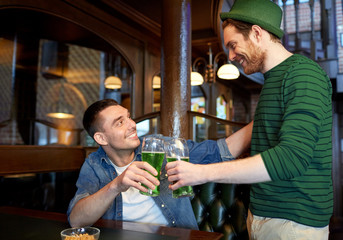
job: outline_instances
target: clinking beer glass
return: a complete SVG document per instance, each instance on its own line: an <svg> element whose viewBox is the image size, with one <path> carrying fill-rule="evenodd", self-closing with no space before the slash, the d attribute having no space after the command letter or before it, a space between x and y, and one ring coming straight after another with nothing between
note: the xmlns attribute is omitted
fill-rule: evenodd
<svg viewBox="0 0 343 240"><path fill-rule="evenodd" d="M165 142L165 150L166 154L167 162L180 161L185 161L189 162L189 151L186 140L181 138L172 138L166 141ZM172 195L173 198L186 197L190 197L195 195L191 186L185 186L179 188L175 190L173 190Z"/></svg>
<svg viewBox="0 0 343 240"><path fill-rule="evenodd" d="M160 177L160 174L165 154L164 149L164 143L163 139L157 137L153 137L151 136L149 137L145 137L143 138L142 147L142 161L148 162L151 166L155 168L159 175L155 176L159 181ZM148 192L144 192L140 191L141 194L151 196L158 196L160 192L160 189L158 185L153 191L143 184L141 185L148 189Z"/></svg>

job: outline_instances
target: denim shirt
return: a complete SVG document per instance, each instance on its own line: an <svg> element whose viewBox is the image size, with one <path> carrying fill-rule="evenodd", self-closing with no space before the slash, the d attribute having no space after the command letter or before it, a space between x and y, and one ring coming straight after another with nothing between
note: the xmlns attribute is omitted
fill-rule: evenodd
<svg viewBox="0 0 343 240"><path fill-rule="evenodd" d="M69 205L67 213L68 220L72 209L79 200L95 193L117 177L118 176L114 168L101 146L97 151L89 155L86 159L80 171L79 177L76 184L78 190ZM172 191L168 188L169 184L165 169L166 161L164 161L160 181L160 195L152 198L164 215L168 222L168 227L177 227L194 229L198 229L197 223L193 211L190 198L172 198ZM190 162L197 164L205 164L218 162L232 160L233 158L226 145L225 139L221 139L217 141L208 140L198 143L188 140L187 142L190 152ZM102 217L103 219L122 220L123 210L122 196L120 193ZM135 157L134 161L141 161L141 144L135 151Z"/></svg>

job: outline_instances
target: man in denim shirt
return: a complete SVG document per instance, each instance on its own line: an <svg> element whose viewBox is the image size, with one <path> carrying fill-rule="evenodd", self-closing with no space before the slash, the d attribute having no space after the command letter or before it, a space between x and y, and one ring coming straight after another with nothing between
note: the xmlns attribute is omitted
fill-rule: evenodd
<svg viewBox="0 0 343 240"><path fill-rule="evenodd" d="M111 99L105 99L94 103L86 110L83 121L84 127L87 131L100 146L98 150L88 156L82 167L76 184L77 191L69 206L67 214L71 226L76 227L91 225L95 223L99 218L153 223L175 227L198 229L197 225L189 198L174 199L168 188L169 184L165 170L165 162L162 168L160 182L147 171L157 176L157 171L149 164L141 161L141 144L136 131L136 124L130 117L128 110L122 107L115 101ZM190 162L200 164L214 163L233 159L228 149L225 139L221 139L217 141L206 141L198 143L189 140L187 141L190 152ZM148 191L141 183L153 189L160 184L160 195L156 197L147 196L140 194L139 190L146 192Z"/></svg>

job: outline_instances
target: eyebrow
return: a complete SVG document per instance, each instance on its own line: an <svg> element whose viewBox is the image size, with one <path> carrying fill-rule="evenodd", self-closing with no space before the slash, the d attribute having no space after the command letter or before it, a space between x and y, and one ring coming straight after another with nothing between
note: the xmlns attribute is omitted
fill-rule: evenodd
<svg viewBox="0 0 343 240"><path fill-rule="evenodd" d="M120 117L116 118L112 121L112 125L113 125L118 121L123 118L125 117L123 116L118 116ZM130 114L127 110L127 116L130 116Z"/></svg>
<svg viewBox="0 0 343 240"><path fill-rule="evenodd" d="M120 116L117 118L116 118L112 121L112 125L113 125L122 118L124 117Z"/></svg>

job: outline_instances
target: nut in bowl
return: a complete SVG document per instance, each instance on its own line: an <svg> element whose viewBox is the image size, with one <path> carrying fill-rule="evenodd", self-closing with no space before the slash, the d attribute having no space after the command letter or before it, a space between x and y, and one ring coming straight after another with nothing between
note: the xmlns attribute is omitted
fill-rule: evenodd
<svg viewBox="0 0 343 240"><path fill-rule="evenodd" d="M80 228L69 228L64 230L60 232L61 238L63 240L97 240L99 239L100 231L98 228L92 227L82 227Z"/></svg>

